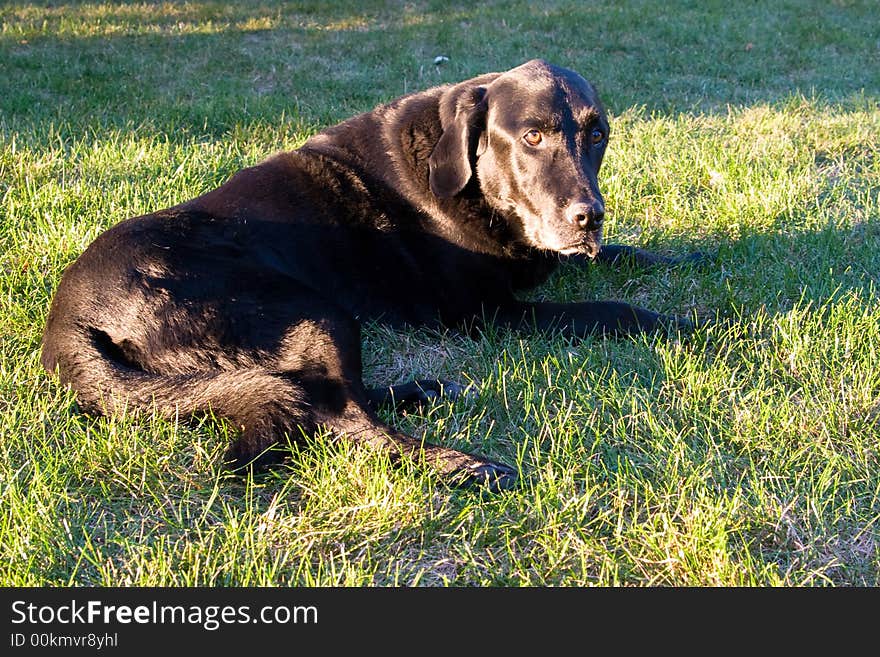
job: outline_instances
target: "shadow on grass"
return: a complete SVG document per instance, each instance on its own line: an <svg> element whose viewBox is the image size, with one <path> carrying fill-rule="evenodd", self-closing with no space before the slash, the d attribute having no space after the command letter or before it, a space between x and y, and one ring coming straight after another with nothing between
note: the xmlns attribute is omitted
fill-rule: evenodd
<svg viewBox="0 0 880 657"><path fill-rule="evenodd" d="M26 7L6 14L7 31L0 39L0 64L7 73L0 85L0 111L14 126L23 121L40 127L68 123L73 134L90 127L145 125L164 133L194 132L218 137L242 121L274 121L283 113L300 115L307 124L327 125L410 91L512 67L537 56L577 70L597 85L612 113L631 106L662 113L726 111L726 107L776 101L798 92L844 103L858 102L866 90L880 89L880 69L865 65L865 53L876 49L871 3L852 3L845 8L817 2L794 6L698 6L682 1L654 9L640 5L605 7L583 3L557 2L535 7L526 2L416 6L406 3L200 3L75 4L56 8ZM443 53L451 59L441 67L433 64L434 57Z"/></svg>

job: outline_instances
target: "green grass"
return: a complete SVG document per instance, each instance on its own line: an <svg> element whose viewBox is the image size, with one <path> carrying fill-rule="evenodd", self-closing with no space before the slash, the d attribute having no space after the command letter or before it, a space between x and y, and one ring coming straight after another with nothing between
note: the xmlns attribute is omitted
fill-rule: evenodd
<svg viewBox="0 0 880 657"><path fill-rule="evenodd" d="M750 585L771 586L880 585L880 95L876 2L854 1L630 2L372 2L2 3L0 20L0 585ZM601 179L609 209L608 238L670 253L702 248L719 254L713 266L650 271L565 268L534 295L551 299L620 298L666 312L718 314L729 322L685 339L572 340L496 332L474 341L457 334L366 327L366 378L376 385L432 375L474 382L475 397L435 405L392 421L411 433L518 465L521 487L495 497L452 489L412 463L392 469L382 455L315 436L272 473L251 481L228 475L218 464L229 436L218 422L193 426L145 416L92 420L77 413L73 397L39 368L39 342L51 295L62 271L100 231L123 219L189 199L276 150L295 147L323 127L409 91L511 67L536 56L576 69L598 86L612 118L612 137ZM431 62L439 53L451 57L441 68Z"/></svg>

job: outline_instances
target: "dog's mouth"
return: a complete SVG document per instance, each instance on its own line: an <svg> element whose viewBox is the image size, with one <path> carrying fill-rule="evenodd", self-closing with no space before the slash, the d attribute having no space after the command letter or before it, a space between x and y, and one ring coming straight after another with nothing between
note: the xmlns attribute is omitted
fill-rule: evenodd
<svg viewBox="0 0 880 657"><path fill-rule="evenodd" d="M588 230L578 230L566 224L562 225L558 222L527 221L528 216L523 220L525 237L530 246L564 256L572 256L576 255L594 259L599 255L602 239L602 229Z"/></svg>
<svg viewBox="0 0 880 657"><path fill-rule="evenodd" d="M587 257L592 260L596 258L600 250L600 244L597 242L582 240L557 250L560 254L565 256L582 255Z"/></svg>

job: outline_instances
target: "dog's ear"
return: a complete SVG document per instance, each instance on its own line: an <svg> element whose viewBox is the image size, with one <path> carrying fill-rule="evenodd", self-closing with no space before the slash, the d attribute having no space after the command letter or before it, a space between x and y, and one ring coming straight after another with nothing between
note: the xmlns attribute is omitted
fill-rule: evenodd
<svg viewBox="0 0 880 657"><path fill-rule="evenodd" d="M486 87L480 83L483 79L478 78L449 88L441 96L439 102L439 114L442 133L429 158L429 181L432 192L439 198L450 198L461 192L472 176L474 159L478 153L485 149L484 142L477 146L479 140L485 141L486 97Z"/></svg>

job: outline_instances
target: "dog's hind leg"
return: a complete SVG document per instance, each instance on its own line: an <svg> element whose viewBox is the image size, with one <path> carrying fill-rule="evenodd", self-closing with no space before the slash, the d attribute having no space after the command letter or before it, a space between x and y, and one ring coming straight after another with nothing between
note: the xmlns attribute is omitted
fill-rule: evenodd
<svg viewBox="0 0 880 657"><path fill-rule="evenodd" d="M368 394L361 384L329 373L337 363L323 363L319 377L301 370L297 372L243 372L235 378L237 393L226 397L220 413L232 422L240 432L227 451L226 460L233 469L266 467L280 460L284 450L272 449L286 438L295 442L302 433L314 433L323 427L328 430L339 440L347 440L386 450L395 461L408 458L433 468L452 484L463 486L483 486L493 491L510 488L516 480L516 470L485 457L429 443L398 431L382 422L369 407Z"/></svg>
<svg viewBox="0 0 880 657"><path fill-rule="evenodd" d="M365 390L362 381L360 326L355 320L342 314L331 314L324 307L321 319L302 322L290 330L284 341L285 350L277 361L284 367L283 376L302 392L302 400L310 415L304 427L324 427L340 440L347 440L387 450L394 460L409 458L433 468L451 483L463 486L483 486L491 490L511 488L516 479L516 472L513 468L484 457L429 443L396 430L380 420L371 406L381 395ZM419 384L415 382L396 389L408 396ZM430 389L439 383L435 381L424 384Z"/></svg>
<svg viewBox="0 0 880 657"><path fill-rule="evenodd" d="M438 472L451 484L466 487L485 487L491 491L511 488L516 480L517 474L515 469L477 454L468 453L424 441L396 430L379 420L367 406L353 400L341 413L331 417L326 417L322 423L342 440L348 440L387 451L393 460L408 459L424 464Z"/></svg>

